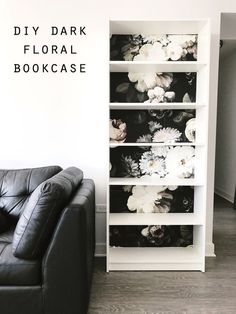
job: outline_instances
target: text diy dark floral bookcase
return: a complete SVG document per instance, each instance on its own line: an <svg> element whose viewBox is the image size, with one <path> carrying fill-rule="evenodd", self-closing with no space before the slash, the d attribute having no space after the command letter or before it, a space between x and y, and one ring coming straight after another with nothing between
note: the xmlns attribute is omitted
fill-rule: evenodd
<svg viewBox="0 0 236 314"><path fill-rule="evenodd" d="M107 270L205 270L205 236L207 149L208 119L209 45L209 26L207 20L195 21L110 21L110 105L109 138L110 153L107 225Z"/></svg>

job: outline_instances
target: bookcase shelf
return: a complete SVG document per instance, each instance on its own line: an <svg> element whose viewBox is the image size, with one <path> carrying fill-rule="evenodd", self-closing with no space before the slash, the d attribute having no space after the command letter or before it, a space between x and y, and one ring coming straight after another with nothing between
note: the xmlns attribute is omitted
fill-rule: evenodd
<svg viewBox="0 0 236 314"><path fill-rule="evenodd" d="M110 93L109 98L110 126L109 155L110 160L108 184L107 211L107 271L152 270L192 270L205 271L205 247L207 174L207 139L208 135L210 30L208 20L185 20L127 21L110 20L110 58L108 62L110 74ZM169 57L168 46L174 36L195 36L192 45L192 52L187 51L179 58L174 54L179 52L173 50L174 58ZM156 231L165 236L165 232L171 232L171 242L176 235L175 230L180 233L192 231L190 243L182 236L172 243L149 241ZM149 56L153 43L161 43L161 38L167 39L167 44L162 45L162 49L168 58L158 59ZM177 167L185 166L191 160L189 171L182 176L175 172L175 161ZM159 167L165 172L161 175L157 174ZM130 43L131 37L135 36L135 44ZM143 58L137 55L142 53L141 48L145 50ZM191 120L191 123L187 130L187 123ZM190 208L189 213L184 206ZM189 132L194 136L190 139ZM191 166L195 170L191 173ZM148 41L149 46L144 47ZM135 242L136 235L139 240ZM194 48L197 53L193 53Z"/></svg>
<svg viewBox="0 0 236 314"><path fill-rule="evenodd" d="M121 248L121 247L109 249L109 269L114 271L125 270L163 270L204 270L204 264L202 260L201 248L197 247L190 247L184 248L180 247L176 248L172 247L152 248Z"/></svg>
<svg viewBox="0 0 236 314"><path fill-rule="evenodd" d="M148 72L196 72L203 68L207 64L196 61L191 62L191 61L174 62L172 61L160 62L158 63L145 61L141 62L131 61L110 61L110 72L139 72L143 73Z"/></svg>
<svg viewBox="0 0 236 314"><path fill-rule="evenodd" d="M167 185L186 186L199 186L204 185L204 182L199 181L195 179L189 178L185 179L173 178L155 178L151 177L129 178L114 178L114 177L109 179L109 184L112 185L144 185L157 186L162 185L169 186Z"/></svg>
<svg viewBox="0 0 236 314"><path fill-rule="evenodd" d="M199 214L191 213L111 213L109 219L111 225L182 225L180 224L187 225L203 225L203 222Z"/></svg>
<svg viewBox="0 0 236 314"><path fill-rule="evenodd" d="M138 143L140 142L132 143L113 143L109 142L111 143L109 144L111 148L116 147L130 147L128 146L135 147L145 147L151 146L155 147L168 146L202 146L206 145L204 143L188 142L181 142L167 143L169 142L163 143L152 143L154 142L146 143Z"/></svg>
<svg viewBox="0 0 236 314"><path fill-rule="evenodd" d="M165 109L171 109L175 110L180 109L197 109L206 106L204 103L175 103L171 102L173 103L110 103L110 109L113 110L117 110L115 109L122 110L138 110Z"/></svg>

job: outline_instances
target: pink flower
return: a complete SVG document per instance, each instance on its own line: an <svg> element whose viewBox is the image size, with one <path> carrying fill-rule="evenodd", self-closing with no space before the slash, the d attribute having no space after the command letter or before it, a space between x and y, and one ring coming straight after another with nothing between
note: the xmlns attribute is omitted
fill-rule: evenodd
<svg viewBox="0 0 236 314"><path fill-rule="evenodd" d="M110 141L114 143L124 142L126 138L127 132L127 130L126 123L123 122L119 119L110 119L109 125L110 133Z"/></svg>

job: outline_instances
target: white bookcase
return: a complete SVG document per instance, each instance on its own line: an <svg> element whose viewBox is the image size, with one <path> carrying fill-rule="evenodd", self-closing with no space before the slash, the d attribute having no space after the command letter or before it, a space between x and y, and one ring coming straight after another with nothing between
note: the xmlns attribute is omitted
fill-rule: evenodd
<svg viewBox="0 0 236 314"><path fill-rule="evenodd" d="M165 61L161 62L149 61L109 61L110 72L138 72L142 73L149 72L196 72L196 102L143 103L139 102L130 103L126 102L110 102L110 110L128 110L191 109L195 109L196 127L196 137L195 142L175 142L173 146L195 146L195 174L193 178L175 178L135 177L112 177L108 178L107 217L107 271L134 270L192 270L205 271L205 239L206 217L207 171L207 149L209 96L209 68L210 46L210 32L208 20L170 20L148 21L124 21L110 20L110 35L141 34L198 34L197 61ZM193 213L113 213L110 204L110 189L114 186L129 186L127 185L162 186L190 186L194 188ZM134 226L164 225L168 226L189 225L193 226L193 244L186 247L133 247L111 246L109 233L112 226ZM171 145L167 143L129 143L125 142L119 143L109 143L109 148L119 147L160 146Z"/></svg>

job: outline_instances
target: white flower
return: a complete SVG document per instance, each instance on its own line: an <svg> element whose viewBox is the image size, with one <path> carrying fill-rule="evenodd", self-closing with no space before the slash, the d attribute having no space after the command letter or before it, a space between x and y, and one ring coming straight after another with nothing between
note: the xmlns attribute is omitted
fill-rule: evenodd
<svg viewBox="0 0 236 314"><path fill-rule="evenodd" d="M147 94L150 100L151 99L155 98L155 96L154 89L149 89L151 90L148 90Z"/></svg>
<svg viewBox="0 0 236 314"><path fill-rule="evenodd" d="M149 121L148 123L150 132L152 133L161 128L162 128L162 125L159 123L155 121Z"/></svg>
<svg viewBox="0 0 236 314"><path fill-rule="evenodd" d="M127 206L130 211L137 211L137 213L151 213L168 212L171 208L163 202L162 201L163 198L167 198L167 199L172 197L171 194L166 193L163 191L165 191L167 187L165 186L134 186L132 190L132 195L129 197L127 202Z"/></svg>
<svg viewBox="0 0 236 314"><path fill-rule="evenodd" d="M190 97L188 93L185 93L183 97L183 98L182 102L187 103L191 102L191 101Z"/></svg>
<svg viewBox="0 0 236 314"><path fill-rule="evenodd" d="M186 124L185 133L185 135L190 142L194 142L195 141L196 127L196 120L197 119L193 118L189 120L188 120Z"/></svg>
<svg viewBox="0 0 236 314"><path fill-rule="evenodd" d="M171 191L173 191L177 189L179 187L177 186L168 186L168 189Z"/></svg>
<svg viewBox="0 0 236 314"><path fill-rule="evenodd" d="M172 44L181 46L183 48L187 48L192 46L197 43L197 35L168 35L168 38Z"/></svg>
<svg viewBox="0 0 236 314"><path fill-rule="evenodd" d="M171 143L175 143L173 142L179 141L180 137L181 137L182 133L178 131L179 130L172 128L168 127L159 130L154 133L153 138L153 142L162 142L167 143L165 142Z"/></svg>
<svg viewBox="0 0 236 314"><path fill-rule="evenodd" d="M145 191L144 186L134 186L132 190L132 192L133 196L137 198L141 197L145 195Z"/></svg>
<svg viewBox="0 0 236 314"><path fill-rule="evenodd" d="M143 205L142 209L144 213L154 213L155 211L155 207L156 207L154 203L152 202L144 204Z"/></svg>
<svg viewBox="0 0 236 314"><path fill-rule="evenodd" d="M171 60L175 60L183 59L186 55L187 53L192 54L195 59L197 59L197 35L168 35L168 39L171 43L167 46L167 53ZM180 49L176 47L181 47L182 51L181 56L180 55ZM174 57L174 59L170 56L172 54ZM181 57L177 59L178 55L179 56Z"/></svg>
<svg viewBox="0 0 236 314"><path fill-rule="evenodd" d="M147 92L149 98L152 99L156 98L157 100L157 102L162 102L164 98L165 92L165 91L162 87L156 86L153 90L149 90L148 93Z"/></svg>
<svg viewBox="0 0 236 314"><path fill-rule="evenodd" d="M169 89L171 84L173 81L173 73L157 73L156 76L156 85L163 88L164 90L168 90Z"/></svg>
<svg viewBox="0 0 236 314"><path fill-rule="evenodd" d="M168 152L165 160L166 170L168 172L168 176L172 177L185 178L189 178L194 176L194 159L195 151L194 147L188 146L175 146L177 147L172 147Z"/></svg>
<svg viewBox="0 0 236 314"><path fill-rule="evenodd" d="M129 80L132 82L138 82L135 84L135 88L140 92L144 92L156 86L156 73L149 73L129 72L128 75Z"/></svg>
<svg viewBox="0 0 236 314"><path fill-rule="evenodd" d="M129 196L127 204L128 209L131 211L136 211L139 207L138 199L131 195L132 196Z"/></svg>
<svg viewBox="0 0 236 314"><path fill-rule="evenodd" d="M157 239L159 238L163 238L164 235L163 226L159 225L152 225L154 226L149 226L141 230L141 234L145 237L151 237L153 239L157 238Z"/></svg>
<svg viewBox="0 0 236 314"><path fill-rule="evenodd" d="M170 42L167 35L163 35L159 36L158 42L159 41L163 46L167 46Z"/></svg>
<svg viewBox="0 0 236 314"><path fill-rule="evenodd" d="M158 42L162 44L162 46L166 46L169 42L167 35L148 35L142 34L143 42L151 43L152 44L156 42Z"/></svg>
<svg viewBox="0 0 236 314"><path fill-rule="evenodd" d="M164 97L166 98L167 102L170 102L174 100L175 98L175 92L171 91L167 91L167 93L166 91Z"/></svg>
<svg viewBox="0 0 236 314"><path fill-rule="evenodd" d="M139 49L139 53L135 56L133 60L136 61L151 61L149 60L150 56L152 47L152 44L146 44L140 47L142 48Z"/></svg>
<svg viewBox="0 0 236 314"><path fill-rule="evenodd" d="M128 75L129 80L134 83L137 82L134 87L140 92L144 92L153 89L157 86L164 89L165 91L169 89L171 84L173 80L173 74L171 73L151 73L129 72Z"/></svg>
<svg viewBox="0 0 236 314"><path fill-rule="evenodd" d="M155 146L151 148L151 152L155 155L153 156L159 157L163 157L165 158L167 156L168 152L170 149L170 147L168 146Z"/></svg>
<svg viewBox="0 0 236 314"><path fill-rule="evenodd" d="M140 136L139 137L136 141L136 142L141 143L150 143L152 139L152 136L149 134Z"/></svg>
<svg viewBox="0 0 236 314"><path fill-rule="evenodd" d="M161 87L157 86L153 89L148 90L147 94L149 98L149 99L144 102L146 103L158 103L172 101L175 97L175 92L171 91L165 92L165 90Z"/></svg>
<svg viewBox="0 0 236 314"><path fill-rule="evenodd" d="M110 119L109 125L110 133L110 141L114 143L117 143L124 142L127 134L126 125L126 123L124 123L119 119Z"/></svg>
<svg viewBox="0 0 236 314"><path fill-rule="evenodd" d="M163 159L156 156L151 152L153 151L146 151L148 152L144 152L140 160L139 165L140 169L142 174L146 174L151 175L155 174L159 176L160 177L164 176L165 174L164 160Z"/></svg>
<svg viewBox="0 0 236 314"><path fill-rule="evenodd" d="M133 196L137 198L139 197L143 197L148 194L152 196L152 197L156 199L157 198L157 194L164 191L166 188L166 186L134 186L132 190L132 192Z"/></svg>
<svg viewBox="0 0 236 314"><path fill-rule="evenodd" d="M145 227L147 228L142 229L141 233L144 237L148 237L149 233L149 227Z"/></svg>
<svg viewBox="0 0 236 314"><path fill-rule="evenodd" d="M165 61L169 58L168 57L166 53L166 48L162 46L162 44L158 42L156 42L152 44L149 43L145 44L139 49L139 53L133 58L133 61Z"/></svg>
<svg viewBox="0 0 236 314"><path fill-rule="evenodd" d="M182 47L181 46L174 43L170 43L167 47L167 52L168 58L174 61L180 60L182 56L184 53L184 51Z"/></svg>

